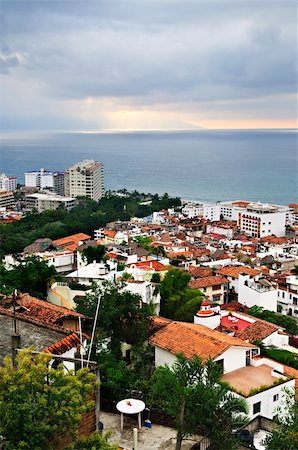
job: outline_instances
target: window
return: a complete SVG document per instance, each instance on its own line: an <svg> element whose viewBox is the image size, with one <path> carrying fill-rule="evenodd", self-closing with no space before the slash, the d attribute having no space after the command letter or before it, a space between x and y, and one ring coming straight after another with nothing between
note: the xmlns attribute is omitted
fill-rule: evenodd
<svg viewBox="0 0 298 450"><path fill-rule="evenodd" d="M253 407L253 414L256 414L260 412L261 410L261 402L258 402L254 404Z"/></svg>
<svg viewBox="0 0 298 450"><path fill-rule="evenodd" d="M297 305L297 299L298 301L297 297L293 297L293 304L296 305Z"/></svg>
<svg viewBox="0 0 298 450"><path fill-rule="evenodd" d="M212 288L213 292L215 290L220 290L221 289L221 285L220 284L218 285L213 285Z"/></svg>
<svg viewBox="0 0 298 450"><path fill-rule="evenodd" d="M273 401L275 402L278 401L279 397L279 394L275 394L273 397Z"/></svg>

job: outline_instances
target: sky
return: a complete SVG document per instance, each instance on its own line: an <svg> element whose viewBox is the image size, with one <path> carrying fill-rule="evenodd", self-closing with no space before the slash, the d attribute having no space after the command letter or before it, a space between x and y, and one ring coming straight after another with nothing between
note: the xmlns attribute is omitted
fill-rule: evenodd
<svg viewBox="0 0 298 450"><path fill-rule="evenodd" d="M297 4L295 0L194 0L130 0L1 0L0 89L1 98L0 129L127 130L159 130L239 128L297 128Z"/></svg>

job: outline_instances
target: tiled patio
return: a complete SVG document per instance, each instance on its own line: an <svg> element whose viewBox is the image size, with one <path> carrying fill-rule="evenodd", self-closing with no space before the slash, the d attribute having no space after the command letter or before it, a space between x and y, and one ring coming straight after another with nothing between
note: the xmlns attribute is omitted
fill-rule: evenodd
<svg viewBox="0 0 298 450"><path fill-rule="evenodd" d="M175 446L176 431L171 428L153 424L151 428L142 427L138 435L138 450L173 450ZM110 441L117 444L125 450L131 450L133 447L133 428L137 426L137 420L126 416L124 420L124 429L121 433L120 426L120 415L102 412L100 414L100 419L104 426L104 431L111 430L112 434ZM197 439L190 439L183 442L182 450L188 450L197 442L202 438L198 436Z"/></svg>
<svg viewBox="0 0 298 450"><path fill-rule="evenodd" d="M251 389L258 388L265 385L272 385L279 378L273 377L271 374L272 368L264 364L258 367L249 366L242 368L236 370L228 373L223 376L223 381L228 382L237 392L241 392L248 396Z"/></svg>

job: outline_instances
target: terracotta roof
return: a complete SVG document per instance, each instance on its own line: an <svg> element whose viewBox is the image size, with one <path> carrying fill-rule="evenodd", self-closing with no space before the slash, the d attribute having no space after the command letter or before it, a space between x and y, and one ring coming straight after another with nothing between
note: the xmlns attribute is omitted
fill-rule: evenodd
<svg viewBox="0 0 298 450"><path fill-rule="evenodd" d="M129 267L132 268L136 267L137 268L144 270L149 270L162 271L167 270L167 267L163 264L158 261L154 260L149 260L151 261L143 261L135 263L130 264Z"/></svg>
<svg viewBox="0 0 298 450"><path fill-rule="evenodd" d="M80 339L78 335L76 333L72 333L71 335L65 337L51 346L44 349L44 352L56 355L61 355L68 351L69 350L75 347L78 347L80 343ZM86 338L86 336L83 337Z"/></svg>
<svg viewBox="0 0 298 450"><path fill-rule="evenodd" d="M179 258L180 255L180 257L182 256L186 258L190 258L193 257L193 253L189 251L178 251L176 252L169 252L167 256L171 259Z"/></svg>
<svg viewBox="0 0 298 450"><path fill-rule="evenodd" d="M245 206L246 206L250 204L250 202L246 201L236 201L231 203L234 205Z"/></svg>
<svg viewBox="0 0 298 450"><path fill-rule="evenodd" d="M117 232L116 230L104 230L104 235L108 237L113 238L116 236Z"/></svg>
<svg viewBox="0 0 298 450"><path fill-rule="evenodd" d="M209 276L207 277L200 278L193 280L191 280L188 285L191 288L196 288L198 289L211 286L218 285L225 283L225 284L229 283L228 279L222 276Z"/></svg>
<svg viewBox="0 0 298 450"><path fill-rule="evenodd" d="M60 247L66 248L70 250L76 250L79 245L81 241L85 241L91 239L91 236L88 235L84 233L78 233L73 235L58 239L53 241L53 243Z"/></svg>
<svg viewBox="0 0 298 450"><path fill-rule="evenodd" d="M231 301L233 302L229 302L222 305L219 307L223 310L230 309L230 310L237 311L241 310L242 311L247 311L249 308L242 304L236 301Z"/></svg>
<svg viewBox="0 0 298 450"><path fill-rule="evenodd" d="M149 336L153 335L155 333L161 329L162 329L171 323L172 323L172 320L170 319L165 318L161 316L152 316L151 318L149 330Z"/></svg>
<svg viewBox="0 0 298 450"><path fill-rule="evenodd" d="M241 266L227 266L215 271L219 274L225 276L229 276L234 278L238 278L240 274L247 274L253 276L255 276L261 273L261 270L252 268L251 267Z"/></svg>
<svg viewBox="0 0 298 450"><path fill-rule="evenodd" d="M213 273L212 269L208 267L194 266L190 266L189 268L189 272L192 277L197 278L202 278L207 277L213 275Z"/></svg>
<svg viewBox="0 0 298 450"><path fill-rule="evenodd" d="M75 317L88 318L82 314L76 312L63 307L58 306L43 300L38 299L27 294L23 294L17 301L17 304L23 308L22 314L40 322L56 325L56 324L60 325L59 321L65 319L69 317Z"/></svg>
<svg viewBox="0 0 298 450"><path fill-rule="evenodd" d="M176 355L180 352L184 353L185 357L189 359L195 356L200 356L204 362L210 358L214 359L233 346L253 348L254 346L239 339L211 329L202 325L179 322L172 322L154 334L149 340L150 343L171 353Z"/></svg>
<svg viewBox="0 0 298 450"><path fill-rule="evenodd" d="M245 316L255 320L255 322L250 324L239 332L236 332L236 336L241 339L246 340L252 343L257 340L262 340L264 339L273 333L281 329L281 327L269 322L250 316L246 314L243 314L245 320Z"/></svg>
<svg viewBox="0 0 298 450"><path fill-rule="evenodd" d="M274 244L284 244L288 242L288 239L284 237L279 237L272 235L268 235L270 236L266 236L261 239L261 242L265 243Z"/></svg>

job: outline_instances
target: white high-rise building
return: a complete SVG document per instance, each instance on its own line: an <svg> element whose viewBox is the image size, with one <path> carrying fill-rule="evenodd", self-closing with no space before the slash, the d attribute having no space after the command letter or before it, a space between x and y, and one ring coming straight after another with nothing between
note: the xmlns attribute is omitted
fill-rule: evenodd
<svg viewBox="0 0 298 450"><path fill-rule="evenodd" d="M64 195L64 172L54 172L48 171L42 168L41 167L40 171L31 171L25 173L25 187L34 187L38 189L43 189L52 191L60 195Z"/></svg>
<svg viewBox="0 0 298 450"><path fill-rule="evenodd" d="M13 192L16 190L17 186L17 177L11 176L7 176L5 175L7 174L4 173L0 174L0 190L3 191L5 191L3 190Z"/></svg>
<svg viewBox="0 0 298 450"><path fill-rule="evenodd" d="M75 164L65 171L65 195L73 197L77 197L81 196L88 197L96 201L100 199L104 194L104 183L103 166L100 162L92 160L85 160Z"/></svg>

